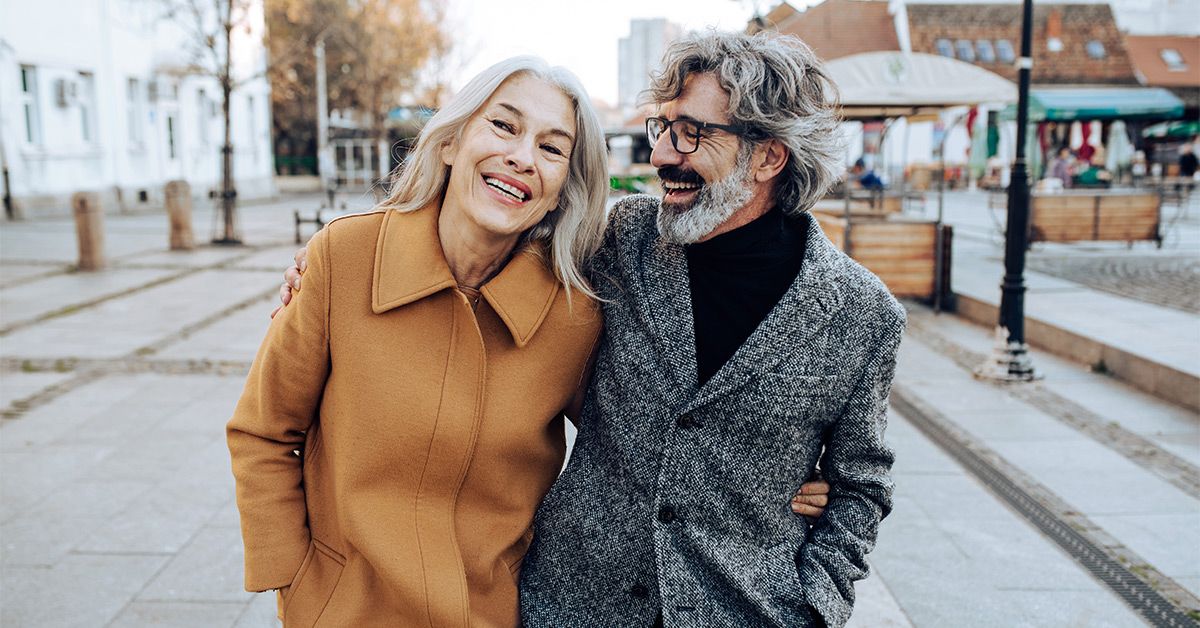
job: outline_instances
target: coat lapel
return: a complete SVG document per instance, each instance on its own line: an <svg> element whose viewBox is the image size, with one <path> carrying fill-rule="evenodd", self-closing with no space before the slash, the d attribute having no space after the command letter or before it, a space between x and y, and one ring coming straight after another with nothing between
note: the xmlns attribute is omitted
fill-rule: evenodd
<svg viewBox="0 0 1200 628"><path fill-rule="evenodd" d="M652 239L641 264L640 290L633 292L645 296L639 300L648 329L661 359L661 365L673 384L668 398L681 400L691 398L697 386L697 374L692 307L685 250L682 246L666 241L659 235Z"/></svg>
<svg viewBox="0 0 1200 628"><path fill-rule="evenodd" d="M784 358L796 352L804 352L823 330L833 313L840 309L841 297L832 273L841 255L809 213L802 216L807 222L807 241L800 273L780 301L730 359L701 389L684 411L695 409L735 390L752 378L771 371ZM692 373L696 371L691 326L690 302L688 309L689 343L693 354Z"/></svg>

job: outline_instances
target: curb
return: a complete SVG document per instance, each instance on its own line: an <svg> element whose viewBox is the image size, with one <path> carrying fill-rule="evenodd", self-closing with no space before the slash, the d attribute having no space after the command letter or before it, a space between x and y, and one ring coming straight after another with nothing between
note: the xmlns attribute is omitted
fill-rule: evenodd
<svg viewBox="0 0 1200 628"><path fill-rule="evenodd" d="M1025 320L1025 336L1028 343L1053 354L1090 365L1095 370L1104 371L1148 393L1200 413L1200 376L1149 359L1091 337L1084 336L1038 319L1027 316ZM965 294L956 293L957 305L956 314L975 323L989 327L995 326L998 319L999 306Z"/></svg>

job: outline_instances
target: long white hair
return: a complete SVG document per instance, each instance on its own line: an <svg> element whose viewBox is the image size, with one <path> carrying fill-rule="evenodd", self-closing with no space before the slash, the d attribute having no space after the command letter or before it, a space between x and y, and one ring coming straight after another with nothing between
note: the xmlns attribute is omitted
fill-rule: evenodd
<svg viewBox="0 0 1200 628"><path fill-rule="evenodd" d="M558 87L573 104L577 128L566 181L562 189L558 206L522 236L522 242L540 241L545 243L555 275L564 284L568 298L575 289L591 298L597 298L586 278L583 266L600 246L606 223L605 203L609 186L606 145L601 125L584 88L575 75L565 68L549 65L542 59L530 56L518 56L499 62L477 75L444 107L430 119L419 134L413 150L392 175L391 194L379 206L403 212L418 210L441 198L446 189L450 168L442 160L442 150L458 140L467 124L506 80L518 75L530 75Z"/></svg>

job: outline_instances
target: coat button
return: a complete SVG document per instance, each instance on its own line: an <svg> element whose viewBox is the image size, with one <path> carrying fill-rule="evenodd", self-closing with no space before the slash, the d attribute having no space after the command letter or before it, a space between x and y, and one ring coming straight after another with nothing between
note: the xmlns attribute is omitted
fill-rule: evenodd
<svg viewBox="0 0 1200 628"><path fill-rule="evenodd" d="M648 597L650 591L644 585L640 584L636 584L629 590L630 594L634 597L643 599Z"/></svg>
<svg viewBox="0 0 1200 628"><path fill-rule="evenodd" d="M658 513L658 518L660 522L666 523L670 523L674 521L676 517L676 514L673 508L669 506L663 506Z"/></svg>
<svg viewBox="0 0 1200 628"><path fill-rule="evenodd" d="M696 427L698 424L695 419L688 415L683 415L678 417L676 421L678 427L684 429L690 429Z"/></svg>

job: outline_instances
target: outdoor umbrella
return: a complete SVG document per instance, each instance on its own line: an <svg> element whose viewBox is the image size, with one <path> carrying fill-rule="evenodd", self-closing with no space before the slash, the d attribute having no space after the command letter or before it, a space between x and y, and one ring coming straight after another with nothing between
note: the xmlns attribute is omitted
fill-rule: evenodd
<svg viewBox="0 0 1200 628"><path fill-rule="evenodd" d="M1194 120L1183 120L1181 121L1171 121L1159 123L1145 128L1142 132L1142 137L1149 138L1188 138L1200 134L1200 121Z"/></svg>
<svg viewBox="0 0 1200 628"><path fill-rule="evenodd" d="M1105 165L1106 169L1115 174L1130 166L1135 149L1128 136L1125 123L1120 120L1112 122L1107 145L1107 156Z"/></svg>

